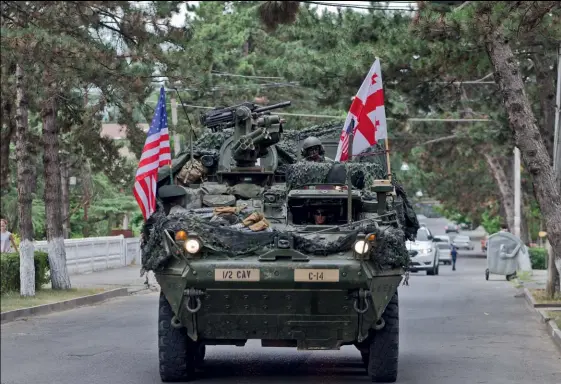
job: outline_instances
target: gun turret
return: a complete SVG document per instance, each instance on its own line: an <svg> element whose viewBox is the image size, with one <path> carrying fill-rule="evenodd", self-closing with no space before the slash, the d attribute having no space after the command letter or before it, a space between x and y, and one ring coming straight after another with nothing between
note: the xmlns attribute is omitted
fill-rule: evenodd
<svg viewBox="0 0 561 384"><path fill-rule="evenodd" d="M245 107L249 109L250 113L254 119L258 119L259 115L265 114L266 112L291 105L291 101L288 101L258 108L257 104L250 102L246 102L233 106L221 108L216 108L200 116L200 121L203 126L210 129L214 132L228 128L234 127L236 122L236 110L241 107Z"/></svg>
<svg viewBox="0 0 561 384"><path fill-rule="evenodd" d="M278 115L268 113L269 111L291 105L289 101L258 108L252 103L244 103L236 106L224 108L212 111L200 120L208 127L215 127L216 130L234 126L234 135L224 143L221 149L218 174L233 183L238 182L243 175L245 181L250 180L260 185L265 179L270 180L277 166L278 158L274 145L280 141L284 122Z"/></svg>

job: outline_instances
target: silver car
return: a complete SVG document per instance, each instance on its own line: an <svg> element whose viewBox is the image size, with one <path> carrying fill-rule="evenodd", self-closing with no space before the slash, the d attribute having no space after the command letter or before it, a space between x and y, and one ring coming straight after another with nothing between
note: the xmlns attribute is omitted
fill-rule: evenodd
<svg viewBox="0 0 561 384"><path fill-rule="evenodd" d="M451 252L451 241L449 236L445 235L441 235L439 236L435 236L436 246L438 248L440 261L444 264L451 265L452 261Z"/></svg>
<svg viewBox="0 0 561 384"><path fill-rule="evenodd" d="M440 261L439 256L440 254L435 242L433 242L433 235L427 227L420 227L417 232L416 239L414 242L408 241L406 243L407 249L415 252L411 252L411 262L409 270L412 272L422 271L426 271L428 275L439 275L439 265Z"/></svg>
<svg viewBox="0 0 561 384"><path fill-rule="evenodd" d="M465 235L458 235L453 239L452 244L453 245L458 249L473 250L474 246L471 241L470 237Z"/></svg>

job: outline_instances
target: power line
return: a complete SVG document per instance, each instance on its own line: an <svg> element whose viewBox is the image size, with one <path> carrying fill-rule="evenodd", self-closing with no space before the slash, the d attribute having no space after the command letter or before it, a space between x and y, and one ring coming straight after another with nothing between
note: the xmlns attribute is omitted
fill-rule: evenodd
<svg viewBox="0 0 561 384"><path fill-rule="evenodd" d="M387 7L379 6L359 5L355 5L343 3L328 3L317 1L301 1L304 3L333 7L338 7L355 9L370 10L398 11L414 11L417 9L411 8Z"/></svg>
<svg viewBox="0 0 561 384"><path fill-rule="evenodd" d="M493 121L490 119L477 119L443 118L409 118L405 121L418 122L486 122ZM281 115L301 117L321 118L338 119L343 119L344 117L336 115L309 114L292 113L282 112L277 113L277 115ZM214 109L217 107L212 107L204 106L189 104L183 104L184 106L199 109ZM390 121L397 120L390 117L386 119Z"/></svg>

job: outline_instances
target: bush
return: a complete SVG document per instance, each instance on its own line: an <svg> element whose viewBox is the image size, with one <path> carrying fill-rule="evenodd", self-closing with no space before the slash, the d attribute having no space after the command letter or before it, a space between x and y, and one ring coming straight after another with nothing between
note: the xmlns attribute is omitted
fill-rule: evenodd
<svg viewBox="0 0 561 384"><path fill-rule="evenodd" d="M547 265L546 265L548 254L547 255L547 250L544 248L534 247L532 248L528 248L531 262L532 266L532 269L542 270L547 269Z"/></svg>
<svg viewBox="0 0 561 384"><path fill-rule="evenodd" d="M20 291L20 258L19 253L2 253L0 256L0 292L3 293L11 291ZM45 284L49 282L49 278L48 273L50 269L48 259L48 254L44 252L36 251L34 255L35 267L35 286L37 291Z"/></svg>

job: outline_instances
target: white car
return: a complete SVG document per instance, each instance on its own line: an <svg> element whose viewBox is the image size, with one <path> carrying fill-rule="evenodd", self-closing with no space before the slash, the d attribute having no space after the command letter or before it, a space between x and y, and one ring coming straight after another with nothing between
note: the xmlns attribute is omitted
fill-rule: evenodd
<svg viewBox="0 0 561 384"><path fill-rule="evenodd" d="M471 241L470 237L465 235L459 235L454 238L452 243L456 248L460 250L463 249L470 250L474 250L474 246Z"/></svg>
<svg viewBox="0 0 561 384"><path fill-rule="evenodd" d="M439 271L439 265L440 261L439 256L439 251L436 245L433 241L433 235L427 227L420 227L417 232L416 239L413 243L412 241L407 241L406 244L408 251L415 251L411 256L411 261L409 269L411 272L426 271L428 275L438 275Z"/></svg>
<svg viewBox="0 0 561 384"><path fill-rule="evenodd" d="M439 257L441 263L451 265L452 261L451 252L451 247L452 249L450 237L446 235L440 235L438 236L433 236L436 242L435 244L439 251Z"/></svg>

